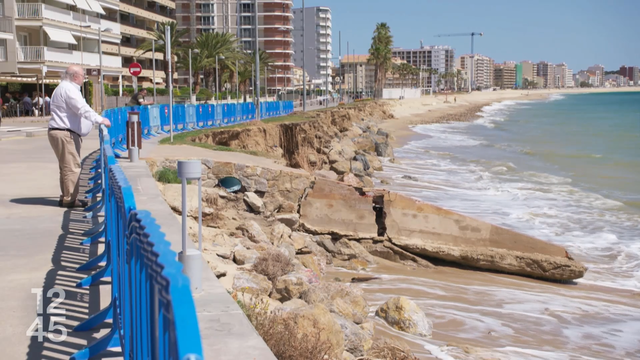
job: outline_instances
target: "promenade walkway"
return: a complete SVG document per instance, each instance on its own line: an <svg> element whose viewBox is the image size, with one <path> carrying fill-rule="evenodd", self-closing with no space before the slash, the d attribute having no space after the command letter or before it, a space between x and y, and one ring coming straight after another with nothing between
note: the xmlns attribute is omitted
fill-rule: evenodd
<svg viewBox="0 0 640 360"><path fill-rule="evenodd" d="M2 325L0 332L1 359L65 359L108 332L107 323L95 331L73 333L73 327L109 304L110 298L110 285L108 281L86 289L76 288L75 284L92 272L77 273L74 269L103 250L101 245L84 246L79 243L87 237L81 234L98 220L85 219L83 211L64 209L57 207L59 190L57 161L45 136L29 138L22 137L0 142L0 275ZM225 360L249 359L256 360L276 360L265 343L258 335L237 305L205 264L203 268L203 292L194 296L205 358ZM150 210L177 253L180 249L180 222L164 201L145 162L131 163L123 158L120 163L133 188L138 209ZM95 130L83 143L83 157L89 156L83 169L83 179L89 178L88 169L99 143ZM102 353L94 359L121 359L117 351ZM187 157L188 151L178 151L176 157ZM59 302L55 301L61 294L65 297ZM167 152L155 155L167 156ZM33 336L27 336L29 328ZM64 310L64 314L54 312ZM81 192L88 188L83 186Z"/></svg>
<svg viewBox="0 0 640 360"><path fill-rule="evenodd" d="M95 332L71 332L73 327L108 304L110 294L108 285L95 286L88 289L75 288L74 284L91 272L77 273L74 268L99 253L99 246L81 246L82 232L90 228L95 220L84 219L82 211L58 208L57 204L59 191L57 162L46 136L29 138L25 137L0 142L0 257L0 286L3 291L0 300L0 313L2 317L0 332L0 346L3 359L65 359L107 331L105 328ZM83 157L98 148L97 134L92 134L83 143ZM118 358L118 354L111 353L109 358ZM88 177L86 164L83 176ZM64 300L52 302L63 295ZM29 329L35 336L26 335ZM42 296L32 292L42 291ZM43 336L39 339L40 329Z"/></svg>

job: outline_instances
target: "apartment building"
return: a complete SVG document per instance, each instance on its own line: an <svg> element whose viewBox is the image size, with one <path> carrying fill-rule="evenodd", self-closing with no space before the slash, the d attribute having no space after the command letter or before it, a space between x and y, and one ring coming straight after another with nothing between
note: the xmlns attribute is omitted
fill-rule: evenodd
<svg viewBox="0 0 640 360"><path fill-rule="evenodd" d="M554 87L559 88L566 88L566 86L567 66L565 63L555 64L554 75Z"/></svg>
<svg viewBox="0 0 640 360"><path fill-rule="evenodd" d="M344 55L341 60L341 69L344 79L344 91L351 93L355 92L364 93L371 91L375 88L375 69L374 65L368 63L368 59L369 55Z"/></svg>
<svg viewBox="0 0 640 360"><path fill-rule="evenodd" d="M605 70L604 66L599 64L596 64L596 65L588 67L587 71L593 73L596 77L596 81L597 85L593 85L597 87L602 87L604 86L604 82Z"/></svg>
<svg viewBox="0 0 640 360"><path fill-rule="evenodd" d="M293 14L292 10L293 0L258 0L257 9L255 7L255 0L238 0L238 37L241 47L248 52L256 49L255 38L255 16L257 10L258 20L258 42L259 48L267 53L273 61L267 73L267 90L269 94L275 94L276 90L287 90L291 89L292 68L295 66L292 59L293 53Z"/></svg>
<svg viewBox="0 0 640 360"><path fill-rule="evenodd" d="M493 86L498 87L502 89L513 89L516 85L516 68L515 63L508 63L506 62L502 64L494 64L493 75Z"/></svg>
<svg viewBox="0 0 640 360"><path fill-rule="evenodd" d="M628 78L631 85L636 85L636 86L640 85L640 72L638 67L636 66L632 66L628 67L624 65L619 68L618 74Z"/></svg>
<svg viewBox="0 0 640 360"><path fill-rule="evenodd" d="M490 88L493 84L494 60L486 56L478 54L466 54L457 59L457 67L467 71L470 73L471 85L473 89L481 88L482 89Z"/></svg>
<svg viewBox="0 0 640 360"><path fill-rule="evenodd" d="M573 73L572 69L568 69L566 70L566 74L565 83L567 88L571 88L575 87L573 77Z"/></svg>
<svg viewBox="0 0 640 360"><path fill-rule="evenodd" d="M543 79L542 88L553 88L555 81L555 65L545 61L541 61L537 63L537 75Z"/></svg>
<svg viewBox="0 0 640 360"><path fill-rule="evenodd" d="M329 81L329 89L331 89L332 47L332 18L330 8L326 7L293 8L293 26L294 30L293 57L293 62L295 66L302 67L304 57L304 65L313 83L324 89ZM303 34L303 19L305 23Z"/></svg>
<svg viewBox="0 0 640 360"><path fill-rule="evenodd" d="M199 34L210 32L224 32L238 34L238 18L239 2L236 0L176 0L176 20L178 25L178 29L190 29L182 40L194 42Z"/></svg>
<svg viewBox="0 0 640 360"><path fill-rule="evenodd" d="M529 81L534 81L536 76L537 76L537 64L527 60L523 61L521 61L520 64L522 67L522 75L523 81L523 83L525 78Z"/></svg>
<svg viewBox="0 0 640 360"><path fill-rule="evenodd" d="M141 55L136 49L143 41L153 38L147 33L156 28L158 22L175 21L175 4L168 0L143 1L139 0L65 0L42 3L18 3L8 1L1 4L2 14L15 14L15 20L9 16L0 17L0 30L11 35L3 36L0 42L0 70L4 72L33 76L37 75L49 82L57 81L61 72L72 63L85 67L88 79L93 81L98 93L101 88L99 84L99 39L101 34L102 42L102 71L105 83L121 91L124 86L131 86L133 80L128 71L128 65L136 61L142 65L144 71L138 78L138 85L145 86L164 82L162 54L156 54L156 79L152 75L152 54Z"/></svg>
<svg viewBox="0 0 640 360"><path fill-rule="evenodd" d="M421 44L420 48L414 49L392 48L392 56L410 64L417 68L432 68L437 70L440 74L448 72L454 72L456 67L455 60L455 50L449 46L424 46ZM425 88L431 88L432 77L428 76L426 80ZM437 76L432 78L436 80Z"/></svg>

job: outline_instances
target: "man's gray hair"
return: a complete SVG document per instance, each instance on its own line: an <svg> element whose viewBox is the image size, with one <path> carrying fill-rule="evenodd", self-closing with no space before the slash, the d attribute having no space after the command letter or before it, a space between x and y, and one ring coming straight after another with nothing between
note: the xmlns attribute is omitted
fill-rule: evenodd
<svg viewBox="0 0 640 360"><path fill-rule="evenodd" d="M80 75L84 75L79 72L78 71L76 67L70 66L64 71L66 72L61 73L61 77L63 81L64 80L73 81L74 75L78 74Z"/></svg>

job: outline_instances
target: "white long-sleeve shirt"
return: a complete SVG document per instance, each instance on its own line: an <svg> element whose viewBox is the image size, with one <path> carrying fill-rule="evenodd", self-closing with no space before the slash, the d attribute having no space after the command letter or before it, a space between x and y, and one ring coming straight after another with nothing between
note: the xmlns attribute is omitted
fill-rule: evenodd
<svg viewBox="0 0 640 360"><path fill-rule="evenodd" d="M94 125L100 123L103 118L92 109L86 102L82 96L80 86L70 81L64 80L56 87L52 95L50 105L51 118L48 126L49 128L68 129L73 131L84 137L88 135L92 129Z"/></svg>

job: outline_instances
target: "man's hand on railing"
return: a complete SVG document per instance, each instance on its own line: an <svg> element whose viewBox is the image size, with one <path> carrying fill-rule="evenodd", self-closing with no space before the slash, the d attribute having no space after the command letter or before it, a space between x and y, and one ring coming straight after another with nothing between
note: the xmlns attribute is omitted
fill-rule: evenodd
<svg viewBox="0 0 640 360"><path fill-rule="evenodd" d="M100 124L104 125L106 128L110 128L111 127L111 123L109 119L105 118L104 117Z"/></svg>

